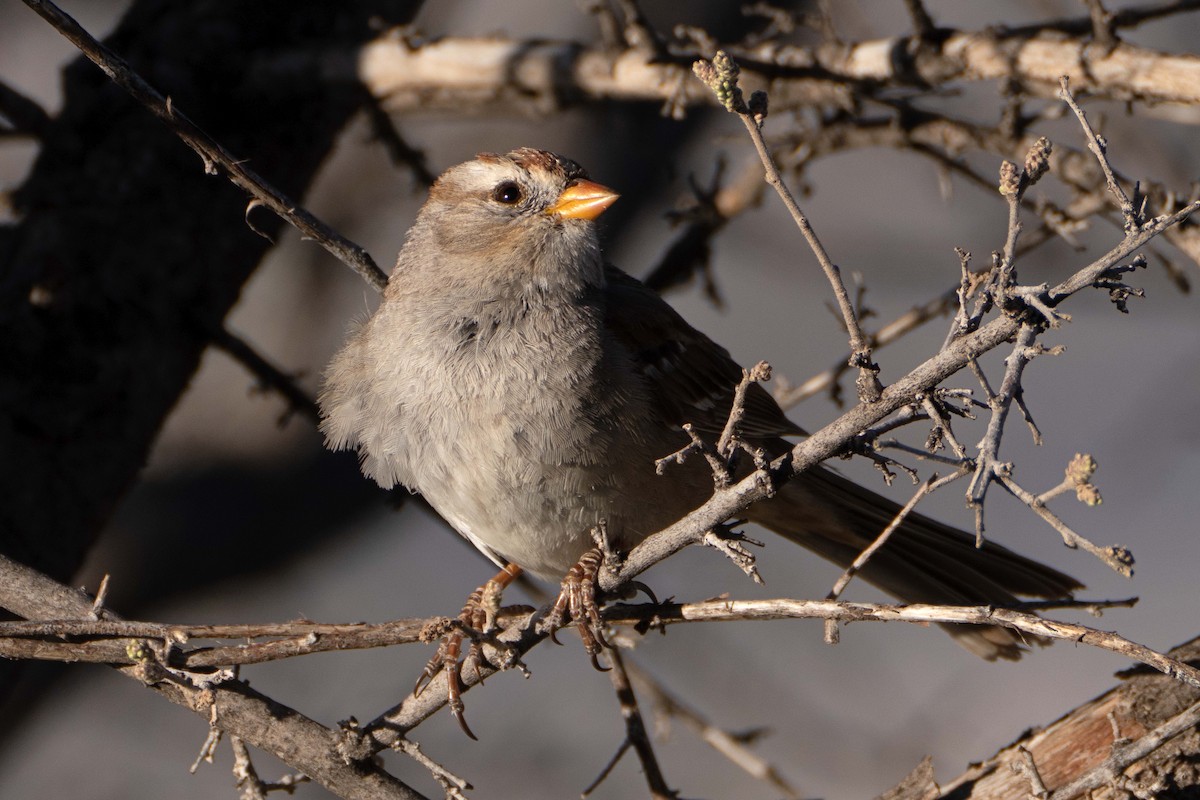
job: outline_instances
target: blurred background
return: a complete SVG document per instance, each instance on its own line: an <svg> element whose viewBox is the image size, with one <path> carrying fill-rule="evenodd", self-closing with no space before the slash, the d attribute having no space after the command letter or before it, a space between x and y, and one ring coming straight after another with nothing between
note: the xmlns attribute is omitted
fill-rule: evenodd
<svg viewBox="0 0 1200 800"><path fill-rule="evenodd" d="M280 423L287 406L223 353L210 349L190 388L166 423L137 488L125 499L75 583L94 591L103 573L113 576L109 606L132 618L174 622L354 621L451 614L495 570L418 502L394 511L387 497L359 475L353 455L329 453L302 415ZM838 647L823 645L819 621L677 627L641 642L635 660L717 725L730 730L770 729L757 747L807 797L858 798L884 792L929 754L942 780L1110 687L1123 659L1061 642L1013 664L979 662L935 629L863 623L844 629ZM1062 614L1161 650L1196 636L1200 447L1196 402L1200 341L1196 304L1156 266L1133 277L1148 295L1121 316L1101 293L1078 296L1066 307L1074 321L1042 340L1067 352L1035 361L1025 373L1026 399L1047 440L1039 449L1018 420L1011 423L1001 451L1029 490L1050 488L1076 451L1095 455L1104 505L1088 509L1065 495L1053 507L1097 544L1126 544L1138 559L1135 579L1125 580L1085 554L1065 549L1056 533L998 489L988 499L988 529L993 539L1082 579L1086 598L1141 597L1139 605L1094 619ZM206 724L104 667L35 665L24 678L31 696L0 725L0 797L207 798L233 796L229 753L187 775L206 734ZM753 150L739 123L725 113L695 112L682 122L660 118L656 109L610 106L573 110L547 119L407 118L401 129L435 174L478 153L531 145L571 156L623 197L604 219L608 257L637 276L657 262L675 233L666 215L687 200L689 174L706 183L719 156L739 165ZM820 160L808 169L802 204L827 249L845 272L861 273L875 322L890 320L958 281L957 245L976 253L977 265L1004 242L1005 210L1000 196L939 175L929 162L902 151L858 150ZM592 670L573 636L564 648L541 646L527 658L533 678L503 673L466 697L475 744L442 712L416 732L425 752L476 785L478 797L575 797L595 778L623 739L623 728L608 677ZM714 243L712 275L724 304L717 308L695 282L667 295L672 305L746 364L765 358L793 384L829 367L846 349L824 278L776 197L732 222ZM376 293L322 250L290 230L250 281L228 325L313 394L350 321L374 309ZM304 201L309 209L389 266L424 195L410 173L393 165L362 119L351 125ZM244 669L251 686L329 725L351 716L369 720L406 694L432 648L414 647L313 656ZM660 597L823 597L838 573L833 567L765 533L760 589L714 552L686 551L643 576ZM1119 104L1095 104L1088 113L1108 138L1113 162L1125 175L1163 180L1185 192L1200 172L1195 125L1125 115ZM429 2L416 23L426 33L591 40L596 22L575 3ZM60 106L59 71L77 51L18 0L0 0L0 76L53 112ZM658 751L667 780L687 797L775 797L676 723ZM926 3L938 23L967 29L1084 13L1079 2ZM1023 282L1059 281L1117 242L1120 232L1101 223L1081 235L1086 252L1050 242L1019 263ZM902 2L845 3L835 18L848 41L887 36L909 29ZM940 344L949 321L940 319L877 354L885 384L900 377ZM1196 19L1139 27L1128 39L1168 52L1196 52ZM0 139L0 191L21 183L37 150L28 142ZM100 37L114 26L128 3L90 0L63 6ZM923 502L923 511L964 528L972 525L959 482ZM727 12L646 0L652 21L713 24ZM636 760L627 756L594 796L612 798L645 794ZM982 82L942 101L965 113L997 114L997 87ZM901 476L889 491L869 465L840 461L836 467L903 503L914 490ZM792 410L793 419L813 430L840 413L821 395ZM421 768L391 754L389 769L432 797L440 793ZM1079 126L1065 118L1038 129L1055 140L1081 148ZM286 767L259 753L255 765L268 780ZM872 589L856 584L850 599L881 599ZM984 427L957 429L963 442L977 442ZM1001 352L984 363L998 382ZM298 797L326 796L310 785Z"/></svg>

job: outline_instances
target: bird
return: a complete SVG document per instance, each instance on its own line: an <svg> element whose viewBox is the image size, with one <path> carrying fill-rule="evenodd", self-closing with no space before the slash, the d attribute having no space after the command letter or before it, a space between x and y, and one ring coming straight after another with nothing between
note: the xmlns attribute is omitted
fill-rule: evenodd
<svg viewBox="0 0 1200 800"><path fill-rule="evenodd" d="M319 403L327 447L357 450L363 474L385 488L402 486L421 495L459 533L503 569L490 588L501 588L523 571L554 582L586 563L599 527L614 551L622 553L702 504L713 492L713 477L704 459L695 458L657 473L655 462L689 444L686 424L698 435L716 438L724 428L743 371L726 349L692 326L655 292L604 259L595 221L619 196L566 157L526 146L505 154L485 153L445 171L432 186L405 239L376 312L354 326L325 372ZM990 541L978 546L974 535L913 512L860 571L861 578L905 602L1011 605L1021 597L1062 598L1083 587L1074 578ZM747 518L845 568L880 534L900 509L895 503L820 465L798 475L744 513ZM787 453L803 433L762 386L752 382L746 390L741 437L771 458ZM947 625L956 642L985 659L1017 659L1025 648L1016 634L1000 627ZM424 676L457 662L461 637L441 647ZM450 705L468 735L456 684L449 679ZM603 638L583 633L593 655ZM472 595L476 610L485 586Z"/></svg>

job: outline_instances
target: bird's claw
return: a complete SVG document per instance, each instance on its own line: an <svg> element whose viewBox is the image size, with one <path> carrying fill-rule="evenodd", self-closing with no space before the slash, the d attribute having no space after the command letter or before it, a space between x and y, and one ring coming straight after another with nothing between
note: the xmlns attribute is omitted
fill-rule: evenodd
<svg viewBox="0 0 1200 800"><path fill-rule="evenodd" d="M465 705L462 699L463 683L462 676L467 663L474 667L476 682L483 683L483 675L480 666L484 658L481 642L494 628L502 587L495 579L475 590L468 598L453 628L444 635L434 656L428 661L414 685L413 696L418 697L440 672L446 673L447 704L464 733L473 740L478 740L465 720ZM460 658L463 640L470 635L471 643L465 658Z"/></svg>
<svg viewBox="0 0 1200 800"><path fill-rule="evenodd" d="M562 581L560 593L544 624L552 641L561 645L554 633L564 625L568 617L574 621L584 646L594 668L600 671L609 671L598 661L598 655L603 649L612 647L605 637L597 599L597 577L604 557L599 548L594 548L583 555L577 564L572 567Z"/></svg>

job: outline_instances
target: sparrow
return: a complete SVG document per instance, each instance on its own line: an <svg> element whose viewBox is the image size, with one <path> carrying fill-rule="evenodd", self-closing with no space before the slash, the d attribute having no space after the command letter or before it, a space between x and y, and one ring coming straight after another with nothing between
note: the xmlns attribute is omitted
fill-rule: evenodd
<svg viewBox="0 0 1200 800"><path fill-rule="evenodd" d="M586 565L598 528L619 553L699 507L713 492L712 472L700 457L657 473L655 462L689 444L684 425L715 442L725 425L742 370L725 349L687 323L665 300L603 258L595 221L619 196L590 178L576 162L546 151L524 147L503 155L486 153L449 169L435 181L405 240L377 311L354 329L329 366L319 400L327 446L358 451L362 472L386 489L400 484L422 495L443 518L503 570L490 585L500 589L523 570L553 582ZM977 548L974 536L913 512L859 573L868 582L905 602L1010 606L1021 596L1060 598L1082 587L1075 579L990 541ZM796 476L746 512L746 517L844 568L877 537L900 510L896 504L822 466ZM786 438L803 435L764 388L752 382L746 392L741 437L773 458L791 450ZM1023 642L1005 628L947 625L956 641L984 659L1017 659ZM427 666L426 677L456 663L461 635ZM450 705L468 733L453 678ZM593 658L602 638L584 638Z"/></svg>

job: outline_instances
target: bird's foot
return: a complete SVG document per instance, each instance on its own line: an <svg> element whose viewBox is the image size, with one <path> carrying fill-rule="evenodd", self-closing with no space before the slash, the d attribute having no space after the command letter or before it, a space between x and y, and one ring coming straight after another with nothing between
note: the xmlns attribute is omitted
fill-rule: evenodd
<svg viewBox="0 0 1200 800"><path fill-rule="evenodd" d="M602 671L609 670L598 662L598 655L603 648L612 649L603 632L604 625L600 615L600 603L597 598L598 589L597 578L604 559L604 553L598 547L587 551L569 571L562 581L560 593L552 609L543 622L543 627L556 644L560 644L554 634L565 624L567 617L574 621L586 651L596 669Z"/></svg>
<svg viewBox="0 0 1200 800"><path fill-rule="evenodd" d="M485 662L483 643L489 643L501 651L511 650L511 646L494 637L502 592L521 572L519 567L508 565L501 573L471 593L452 628L442 638L435 654L426 664L413 689L414 697L420 695L439 673L446 672L447 704L464 733L473 740L478 740L465 720L465 705L462 699L464 669L469 665L473 668L477 682L482 683L484 678L479 666ZM469 638L470 644L466 656L461 658L463 641ZM501 668L518 664L520 658L510 658Z"/></svg>

